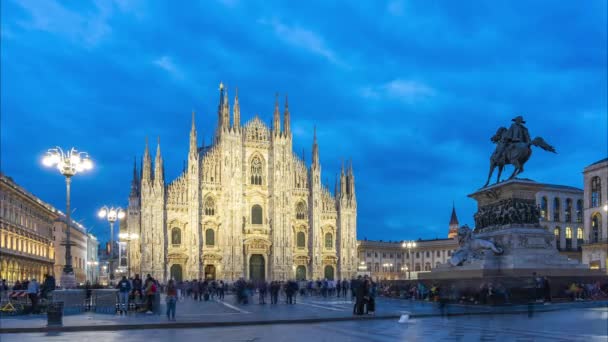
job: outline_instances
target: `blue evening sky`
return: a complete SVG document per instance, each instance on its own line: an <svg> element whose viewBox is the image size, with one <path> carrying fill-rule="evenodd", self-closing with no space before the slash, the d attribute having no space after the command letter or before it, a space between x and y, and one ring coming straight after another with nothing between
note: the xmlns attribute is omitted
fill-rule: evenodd
<svg viewBox="0 0 608 342"><path fill-rule="evenodd" d="M146 135L154 148L159 135L169 181L179 174L187 154L191 110L196 110L198 134L209 142L217 121L218 84L222 81L229 87L231 99L238 85L243 122L258 113L266 123L271 120L276 92L289 95L295 150L310 160L313 126L317 126L324 180L332 187L342 158L353 158L358 199L358 238L393 240L445 237L453 200L461 223L471 223L476 202L466 197L484 183L493 146L489 139L499 126L509 125L514 115L524 115L532 136L541 136L556 147L558 155L536 149L522 176L543 182L582 187L582 168L607 156L607 2L603 0L575 1L182 1L105 1L1 0L1 139L2 171L30 191L63 211L65 194L63 179L57 172L42 168L40 160L46 150L57 145L67 148L73 146L90 153L97 166L93 172L76 176L73 182L73 215L104 240L109 238L109 227L94 215L103 204L127 205L134 156L142 156Z"/></svg>

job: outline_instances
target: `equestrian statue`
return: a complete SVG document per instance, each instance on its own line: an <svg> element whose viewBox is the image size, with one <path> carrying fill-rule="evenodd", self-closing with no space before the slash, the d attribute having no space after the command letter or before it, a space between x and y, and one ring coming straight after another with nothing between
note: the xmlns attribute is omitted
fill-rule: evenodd
<svg viewBox="0 0 608 342"><path fill-rule="evenodd" d="M541 148L546 151L557 153L553 146L549 145L542 137L536 137L531 140L528 130L524 125L526 123L521 115L512 119L513 123L510 128L500 127L490 140L497 145L495 150L490 159L490 168L488 178L484 186L488 185L491 177L496 167L498 167L498 173L496 183L500 182L500 177L505 165L510 164L514 166L514 170L509 179L512 179L524 171L524 165L529 159L532 153L531 146L536 146Z"/></svg>

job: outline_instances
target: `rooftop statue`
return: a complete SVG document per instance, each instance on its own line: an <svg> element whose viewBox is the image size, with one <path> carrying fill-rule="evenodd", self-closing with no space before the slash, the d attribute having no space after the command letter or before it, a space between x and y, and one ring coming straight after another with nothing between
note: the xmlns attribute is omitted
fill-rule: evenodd
<svg viewBox="0 0 608 342"><path fill-rule="evenodd" d="M518 116L512 119L513 123L510 128L500 127L491 139L493 143L497 144L496 148L490 159L490 169L488 177L484 187L488 185L495 168L498 167L498 173L496 183L500 182L500 177L505 165L510 164L514 166L514 170L509 179L512 179L524 171L524 165L529 159L532 153L531 145L539 147L546 151L556 153L554 147L545 142L542 137L535 137L531 141L528 129L524 126L525 122L522 116Z"/></svg>

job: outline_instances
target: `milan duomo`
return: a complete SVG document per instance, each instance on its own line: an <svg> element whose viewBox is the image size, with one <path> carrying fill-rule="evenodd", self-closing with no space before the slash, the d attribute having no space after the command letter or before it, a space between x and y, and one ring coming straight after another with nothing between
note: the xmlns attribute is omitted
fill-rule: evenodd
<svg viewBox="0 0 608 342"><path fill-rule="evenodd" d="M227 92L221 84L218 114L218 125L212 146L199 146L193 113L187 164L182 174L173 181L167 182L164 177L163 160L159 141L153 165L147 141L140 174L135 170L131 189L126 230L140 236L129 247L131 273L150 274L160 281L202 278L232 280L242 277L253 280L322 279L349 279L356 274L356 209L355 182L352 165L342 169L333 194L321 182L321 169L316 133L312 146L312 160L310 166L293 152L289 110L286 98L282 128L278 100L275 104L272 130L256 116L242 127L238 94L233 98L231 123Z"/></svg>

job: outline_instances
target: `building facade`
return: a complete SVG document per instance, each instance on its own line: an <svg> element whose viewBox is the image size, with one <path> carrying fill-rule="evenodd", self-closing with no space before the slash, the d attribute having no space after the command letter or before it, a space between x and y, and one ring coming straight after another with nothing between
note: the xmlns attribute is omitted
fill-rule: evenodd
<svg viewBox="0 0 608 342"><path fill-rule="evenodd" d="M1 278L12 284L17 281L35 278L40 281L47 274L52 274L55 254L55 246L53 238L53 222L56 216L56 210L51 206L45 203L15 183L10 177L0 174L0 249L1 255L0 268Z"/></svg>
<svg viewBox="0 0 608 342"><path fill-rule="evenodd" d="M193 112L187 167L178 178L170 182L165 182L159 142L153 166L147 142L141 172L134 171L127 217L127 232L141 237L131 244L129 254L132 273L149 274L160 280L204 278L234 280L242 277L254 280L286 279L351 278L357 271L356 233L357 207L355 192L355 180L352 165L341 170L334 193L321 183L321 168L316 132L312 147L312 163L308 165L294 153L289 109L286 98L281 127L278 97L275 104L272 129L265 125L257 116L242 126L238 93L233 100L231 120L227 93L221 85L217 126L213 144L209 146L198 146Z"/></svg>
<svg viewBox="0 0 608 342"><path fill-rule="evenodd" d="M556 242L556 246L560 253L577 260L581 261L581 247L584 241L583 220L583 190L575 187L549 184L543 184L543 189L536 194L536 203L540 210L540 224L555 235Z"/></svg>
<svg viewBox="0 0 608 342"><path fill-rule="evenodd" d="M589 264L590 268L603 270L608 273L608 211L608 157L590 165L585 168L583 172L584 186L584 235L585 242L582 247L582 255L583 263Z"/></svg>
<svg viewBox="0 0 608 342"><path fill-rule="evenodd" d="M95 236L89 233L87 236L87 251L86 274L86 280L92 284L95 284L99 282L99 260L98 258L99 242Z"/></svg>
<svg viewBox="0 0 608 342"><path fill-rule="evenodd" d="M449 222L447 239L414 240L414 245L405 243L401 241L377 241L359 240L358 245L358 273L370 275L374 280L393 280L418 279L418 274L422 272L429 272L439 265L447 262L455 250L459 247L456 238L459 224L454 206Z"/></svg>

